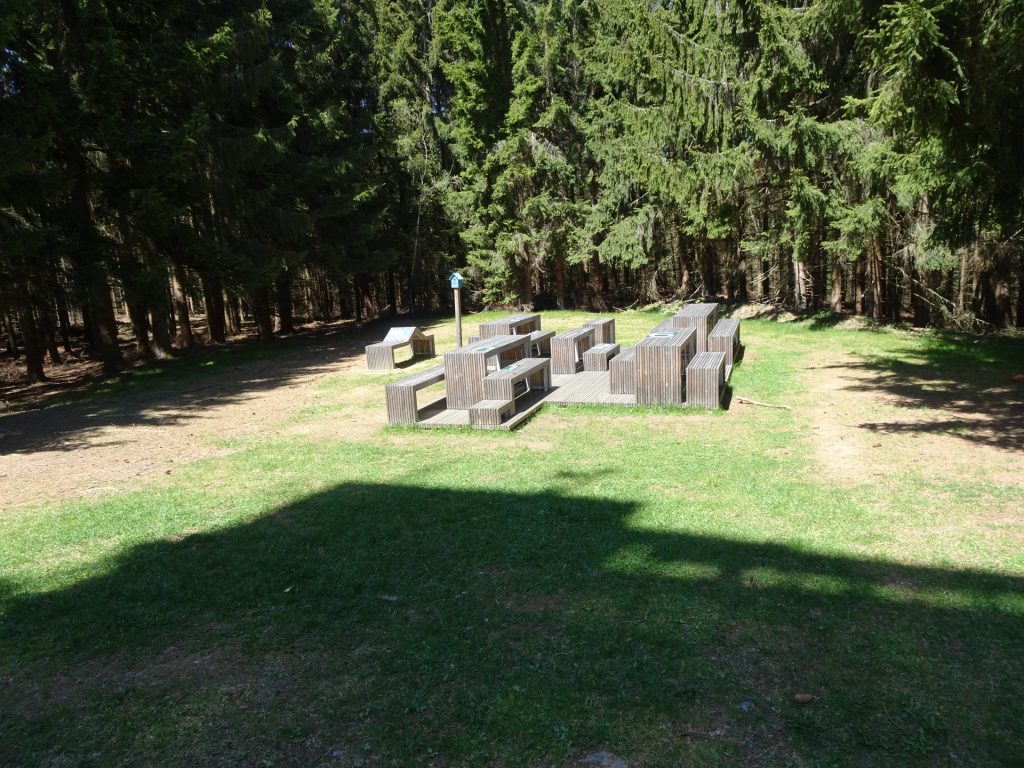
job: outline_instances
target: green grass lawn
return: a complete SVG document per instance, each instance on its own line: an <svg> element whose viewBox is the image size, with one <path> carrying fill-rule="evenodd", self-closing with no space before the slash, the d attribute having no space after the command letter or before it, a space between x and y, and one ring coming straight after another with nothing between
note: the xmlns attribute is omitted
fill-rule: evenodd
<svg viewBox="0 0 1024 768"><path fill-rule="evenodd" d="M823 470L812 435L818 396L805 385L807 368L837 352L852 356L894 391L928 372L941 371L945 388L997 383L1024 358L1021 343L744 321L745 358L730 382L736 395L803 406L790 411L734 407L720 414L594 408L546 409L515 434L366 428L335 439L284 432L233 444L230 456L196 462L165 480L106 498L11 510L0 516L0 765L562 766L598 750L612 751L633 766L1014 766L1024 762L1024 500L1020 485L990 476L984 462L955 476L910 463L900 437L880 437L879 449L907 470L842 483ZM402 375L347 371L320 380L317 406L281 419L287 424L382 419L382 383ZM656 320L632 312L618 320L620 340L631 344ZM1015 450L981 442L968 421L962 450ZM571 328L581 315L552 312L545 327ZM437 326L439 352L451 346L451 325ZM174 366L175 381L188 380L187 366ZM866 404L865 423L885 418Z"/></svg>

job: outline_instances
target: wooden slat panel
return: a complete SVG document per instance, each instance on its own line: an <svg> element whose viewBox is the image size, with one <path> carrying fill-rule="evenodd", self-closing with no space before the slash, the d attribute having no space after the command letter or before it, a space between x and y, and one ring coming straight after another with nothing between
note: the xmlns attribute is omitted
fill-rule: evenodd
<svg viewBox="0 0 1024 768"><path fill-rule="evenodd" d="M637 403L648 405L672 404L681 406L685 401L685 385L686 367L693 354L695 346L695 331L691 329L677 329L652 333L636 345L635 375Z"/></svg>
<svg viewBox="0 0 1024 768"><path fill-rule="evenodd" d="M720 407L725 384L725 354L720 352L701 352L695 356L687 369L687 406L714 409Z"/></svg>
<svg viewBox="0 0 1024 768"><path fill-rule="evenodd" d="M733 319L723 319L718 322L709 336L708 341L709 350L723 353L726 357L726 368L728 377L738 355L740 344L740 321Z"/></svg>
<svg viewBox="0 0 1024 768"><path fill-rule="evenodd" d="M585 323L586 326L595 328L595 344L615 343L615 320L612 318L598 318Z"/></svg>
<svg viewBox="0 0 1024 768"><path fill-rule="evenodd" d="M551 370L553 374L568 374L575 373L581 369L583 361L583 353L594 345L595 331L594 327L582 327L554 336L551 340Z"/></svg>
<svg viewBox="0 0 1024 768"><path fill-rule="evenodd" d="M620 395L635 395L636 390L635 367L635 347L629 347L609 361L610 383L610 393Z"/></svg>
<svg viewBox="0 0 1024 768"><path fill-rule="evenodd" d="M584 352L583 359L583 367L585 371L607 371L609 367L609 361L620 352L620 348L618 344L606 343L601 343Z"/></svg>
<svg viewBox="0 0 1024 768"><path fill-rule="evenodd" d="M717 321L718 303L703 303L701 304L691 304L686 306L671 319L674 328L692 328L697 332L696 347L698 352L708 351L707 338L711 330L715 327Z"/></svg>

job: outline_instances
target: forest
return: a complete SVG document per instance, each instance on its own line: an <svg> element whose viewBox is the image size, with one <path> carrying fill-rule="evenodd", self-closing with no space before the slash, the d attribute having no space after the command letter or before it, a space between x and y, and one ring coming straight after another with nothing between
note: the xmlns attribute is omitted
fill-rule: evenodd
<svg viewBox="0 0 1024 768"><path fill-rule="evenodd" d="M138 357L160 358L225 338L251 321L264 341L306 322L446 310L448 272L458 268L467 278L469 305L605 310L709 297L864 315L872 320L988 332L1024 322L1024 3L1009 0L331 0L5 0L0 16L0 349L23 362L29 381L44 380L47 366L83 354L115 372L125 364L118 319L126 316Z"/></svg>

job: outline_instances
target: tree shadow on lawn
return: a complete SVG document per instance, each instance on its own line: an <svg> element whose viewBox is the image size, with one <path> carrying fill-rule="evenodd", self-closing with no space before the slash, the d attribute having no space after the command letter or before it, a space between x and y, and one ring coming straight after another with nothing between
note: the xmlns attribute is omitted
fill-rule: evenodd
<svg viewBox="0 0 1024 768"><path fill-rule="evenodd" d="M298 335L266 345L255 342L240 342L224 348L205 349L178 359L152 364L119 380L108 381L82 398L39 409L0 415L0 455L41 451L80 451L97 445L96 436L101 430L119 427L168 427L204 416L207 409L238 402L253 393L275 390L302 376L335 370L338 363L363 354L365 345L383 336L390 325L408 320L390 319L359 327L345 326L329 332ZM401 369L429 358L419 357L398 363ZM116 441L106 440L101 443L109 446Z"/></svg>
<svg viewBox="0 0 1024 768"><path fill-rule="evenodd" d="M849 385L845 389L864 392L879 392L889 395L912 416L905 420L860 423L859 427L881 433L924 433L947 434L972 442L1011 451L1024 451L1024 382L1013 381L1012 375L1024 372L1024 342L1008 339L980 339L964 336L942 335L913 347L908 345L894 354L864 356L860 363L832 367L842 369L852 368L870 373L870 377ZM928 411L940 411L940 419L920 419L919 415Z"/></svg>
<svg viewBox="0 0 1024 768"><path fill-rule="evenodd" d="M13 581L0 585L0 764L407 765L568 765L597 748L619 753L632 765L827 765L906 766L1019 764L1024 722L1019 716L1024 687L1024 579L994 573L915 566L819 554L791 546L637 528L633 503L550 492L531 494L377 485L344 485L306 498L247 525L139 546L112 560L107 573L49 593L16 594ZM793 701L798 692L819 697L804 707Z"/></svg>

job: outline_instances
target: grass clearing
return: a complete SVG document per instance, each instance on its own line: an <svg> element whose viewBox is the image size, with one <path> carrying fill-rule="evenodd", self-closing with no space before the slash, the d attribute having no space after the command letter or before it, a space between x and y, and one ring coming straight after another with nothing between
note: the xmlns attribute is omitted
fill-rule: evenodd
<svg viewBox="0 0 1024 768"><path fill-rule="evenodd" d="M1020 394L1005 383L1024 350L1020 343L744 321L747 355L730 382L738 395L795 406L792 412L738 406L723 414L681 413L663 409L545 408L516 434L382 428L383 382L405 375L330 370L309 387L312 398L260 437L231 438L231 454L183 465L171 478L100 498L31 505L0 520L0 764L150 764L530 766L567 765L600 748L647 766L1006 766L1019 764L1024 690L1024 579L1022 451L1009 441L1020 422ZM651 314L617 316L619 341L632 344L657 320ZM1003 436L979 413L985 391L1004 393L989 409L1010 434ZM551 313L543 324L559 331L580 324L581 313ZM451 323L434 325L439 353L454 343ZM848 442L839 458L857 471L839 477L829 455ZM797 692L817 696L812 704L796 704ZM183 365L174 383L191 381Z"/></svg>

